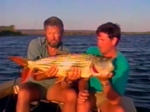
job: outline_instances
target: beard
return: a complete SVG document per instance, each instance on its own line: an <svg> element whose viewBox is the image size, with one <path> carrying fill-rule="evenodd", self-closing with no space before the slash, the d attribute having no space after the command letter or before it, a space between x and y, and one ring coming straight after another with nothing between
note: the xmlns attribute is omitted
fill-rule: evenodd
<svg viewBox="0 0 150 112"><path fill-rule="evenodd" d="M62 42L54 40L50 42L48 42L48 45L53 48L58 48L61 44L62 46Z"/></svg>

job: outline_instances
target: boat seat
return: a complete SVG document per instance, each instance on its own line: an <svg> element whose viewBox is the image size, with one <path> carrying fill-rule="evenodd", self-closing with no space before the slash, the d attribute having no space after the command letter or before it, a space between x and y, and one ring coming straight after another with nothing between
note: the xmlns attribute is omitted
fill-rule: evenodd
<svg viewBox="0 0 150 112"><path fill-rule="evenodd" d="M121 100L123 107L124 105L125 112L137 112L137 111L134 104L133 100L131 98L124 96L121 98L122 102Z"/></svg>

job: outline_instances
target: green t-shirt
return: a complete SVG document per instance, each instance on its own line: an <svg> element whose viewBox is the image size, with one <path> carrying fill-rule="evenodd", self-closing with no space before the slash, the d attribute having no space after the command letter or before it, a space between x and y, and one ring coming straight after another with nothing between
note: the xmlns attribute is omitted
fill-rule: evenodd
<svg viewBox="0 0 150 112"><path fill-rule="evenodd" d="M126 86L128 77L129 75L130 68L127 60L123 55L124 54L122 54L118 51L117 57L112 61L114 62L112 62L115 68L113 72L113 76L110 80L111 86L112 84L113 89L121 95L123 95L125 91ZM99 80L95 77L91 77L89 81L89 91L94 92L101 92L102 90L102 86ZM102 55L99 50L98 47L91 47L85 52L88 54L96 55L98 56L102 56Z"/></svg>

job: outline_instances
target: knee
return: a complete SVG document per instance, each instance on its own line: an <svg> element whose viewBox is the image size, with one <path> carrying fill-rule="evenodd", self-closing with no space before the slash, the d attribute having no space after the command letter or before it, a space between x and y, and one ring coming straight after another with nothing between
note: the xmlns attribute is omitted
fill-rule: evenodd
<svg viewBox="0 0 150 112"><path fill-rule="evenodd" d="M92 106L91 105L89 101L87 101L81 104L79 103L77 103L77 112L90 112Z"/></svg>
<svg viewBox="0 0 150 112"><path fill-rule="evenodd" d="M108 101L106 101L101 105L100 110L106 112L125 112L124 107L123 109L123 105L119 104L115 105L113 103L113 105ZM109 107L109 108L108 109L108 107Z"/></svg>
<svg viewBox="0 0 150 112"><path fill-rule="evenodd" d="M125 110L121 107L116 107L114 110L114 112L125 112Z"/></svg>
<svg viewBox="0 0 150 112"><path fill-rule="evenodd" d="M29 90L24 88L20 88L18 95L18 100L29 100L30 98L30 91Z"/></svg>
<svg viewBox="0 0 150 112"><path fill-rule="evenodd" d="M124 106L118 105L113 106L115 105L113 105L110 109L109 107L109 111L116 112L125 112L124 108L122 107Z"/></svg>
<svg viewBox="0 0 150 112"><path fill-rule="evenodd" d="M76 91L72 89L69 89L67 90L64 91L65 96L64 94L65 98L65 102L76 102L77 100L77 95Z"/></svg>

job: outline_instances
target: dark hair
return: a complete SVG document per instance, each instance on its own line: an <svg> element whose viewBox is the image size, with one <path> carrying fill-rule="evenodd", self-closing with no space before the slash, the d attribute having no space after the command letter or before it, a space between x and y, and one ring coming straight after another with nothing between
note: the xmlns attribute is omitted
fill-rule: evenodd
<svg viewBox="0 0 150 112"><path fill-rule="evenodd" d="M62 20L57 17L53 16L49 18L44 21L44 29L48 26L57 26L62 28L63 30L64 26Z"/></svg>
<svg viewBox="0 0 150 112"><path fill-rule="evenodd" d="M102 32L108 34L109 38L112 39L115 37L116 37L118 41L117 40L117 44L116 42L117 45L121 37L121 31L120 26L111 22L106 22L108 23L105 23L99 26L96 31L96 33L98 36L100 32Z"/></svg>

